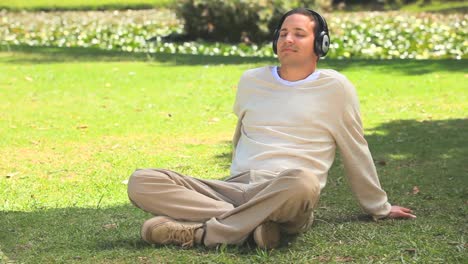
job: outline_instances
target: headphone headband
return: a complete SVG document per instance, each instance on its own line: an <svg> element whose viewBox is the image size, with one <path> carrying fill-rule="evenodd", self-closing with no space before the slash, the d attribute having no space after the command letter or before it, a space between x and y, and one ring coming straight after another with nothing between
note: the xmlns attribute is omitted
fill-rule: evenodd
<svg viewBox="0 0 468 264"><path fill-rule="evenodd" d="M293 14L299 13L300 14L299 10L305 10L315 17L315 21L318 23L315 27L315 32L314 50L317 56L324 57L327 53L329 49L330 43L330 38L327 23L325 19L318 13L310 9L306 8L297 8L289 11L282 16L276 29L275 28L273 43L273 50L276 55L277 53L277 44L280 33L281 27L285 19L289 16Z"/></svg>

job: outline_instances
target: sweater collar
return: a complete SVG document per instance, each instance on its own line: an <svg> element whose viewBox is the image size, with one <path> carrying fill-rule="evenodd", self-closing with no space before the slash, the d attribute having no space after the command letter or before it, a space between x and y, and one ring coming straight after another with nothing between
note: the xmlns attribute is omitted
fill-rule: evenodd
<svg viewBox="0 0 468 264"><path fill-rule="evenodd" d="M270 67L271 71L272 74L275 79L276 80L280 83L284 85L291 86L297 86L302 84L306 82L313 81L317 79L318 79L320 73L319 70L314 71L314 72L304 79L296 81L288 81L281 78L278 73L278 66L272 66L274 67Z"/></svg>

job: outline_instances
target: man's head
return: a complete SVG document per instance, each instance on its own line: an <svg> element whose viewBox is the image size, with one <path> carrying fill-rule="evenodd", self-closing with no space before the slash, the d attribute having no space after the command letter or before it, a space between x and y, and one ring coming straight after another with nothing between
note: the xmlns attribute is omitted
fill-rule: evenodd
<svg viewBox="0 0 468 264"><path fill-rule="evenodd" d="M309 59L309 62L317 62L320 56L325 56L328 50L329 44L329 38L327 25L325 20L317 13L311 10L303 8L296 8L286 13L281 19L279 25L276 30L273 42L273 51L277 54L282 65L289 62L305 62Z"/></svg>

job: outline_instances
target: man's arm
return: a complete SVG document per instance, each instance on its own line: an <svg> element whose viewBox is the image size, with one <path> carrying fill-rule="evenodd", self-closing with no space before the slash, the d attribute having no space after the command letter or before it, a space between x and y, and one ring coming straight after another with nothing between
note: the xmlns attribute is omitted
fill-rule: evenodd
<svg viewBox="0 0 468 264"><path fill-rule="evenodd" d="M232 160L236 159L235 158L236 150L237 145L241 135L242 123L243 115L242 115L238 117L238 119L233 137L232 142Z"/></svg>
<svg viewBox="0 0 468 264"><path fill-rule="evenodd" d="M415 218L410 209L402 207L396 205L392 206L388 203L385 191L381 188L377 173L369 148L365 139L359 109L359 103L354 86L344 77L342 80L344 95L341 115L338 118L337 130L335 132L335 139L340 150L348 179L354 194L355 194L364 210L371 214L375 219L388 218Z"/></svg>

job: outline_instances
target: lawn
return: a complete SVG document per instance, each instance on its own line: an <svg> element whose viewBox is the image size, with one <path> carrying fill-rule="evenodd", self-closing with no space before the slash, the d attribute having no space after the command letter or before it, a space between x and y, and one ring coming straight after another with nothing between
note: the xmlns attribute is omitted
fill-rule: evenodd
<svg viewBox="0 0 468 264"><path fill-rule="evenodd" d="M76 10L129 9L143 9L165 7L169 7L178 1L176 0L31 0L27 1L23 0L3 0L0 4L0 9L4 8L10 10ZM468 2L461 0L454 0L448 1L436 0L432 0L430 4L423 4L423 0L420 0L410 4L403 4L385 5L384 10L399 10L415 12L457 12L466 13L468 6ZM356 4L355 5L347 6L345 10L354 11L372 10L374 7Z"/></svg>
<svg viewBox="0 0 468 264"><path fill-rule="evenodd" d="M466 13L468 9L468 3L465 1L449 0L451 1L443 0L431 0L429 4L423 4L424 0L420 0L415 3L407 5L401 7L401 10L407 11L426 12L447 12L445 13L454 12L459 12Z"/></svg>
<svg viewBox="0 0 468 264"><path fill-rule="evenodd" d="M107 9L125 9L129 8L134 9L145 9L157 7L165 7L175 2L172 0L51 0L31 0L27 1L21 0L3 0L0 4L0 9L3 8L14 10L19 10L23 9L30 10L84 10Z"/></svg>
<svg viewBox="0 0 468 264"><path fill-rule="evenodd" d="M236 119L231 110L238 79L245 69L275 63L275 59L265 59L187 55L135 54L77 48L13 47L0 49L0 194L0 262L37 263L274 263L353 262L380 263L398 262L407 263L462 263L466 261L467 233L468 118L468 62L464 60L323 60L319 67L339 69L357 86L366 134L382 183L392 202L413 208L418 217L415 221L388 220L373 222L362 213L347 186L341 162L337 159L330 173L328 185L323 192L313 228L297 238L287 238L281 248L271 251L258 250L254 246L182 249L175 247L156 247L145 244L139 237L140 224L151 215L134 208L128 201L125 181L136 168L161 167L204 178L217 179L227 175L230 162L230 142Z"/></svg>

